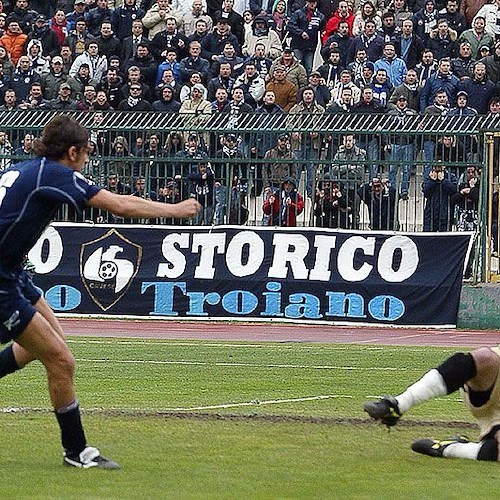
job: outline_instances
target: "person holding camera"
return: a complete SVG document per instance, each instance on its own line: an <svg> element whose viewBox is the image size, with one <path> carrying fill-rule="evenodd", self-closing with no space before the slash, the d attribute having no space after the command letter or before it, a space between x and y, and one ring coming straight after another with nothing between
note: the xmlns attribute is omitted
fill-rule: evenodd
<svg viewBox="0 0 500 500"><path fill-rule="evenodd" d="M423 192L425 199L424 218L423 231L442 232L450 231L453 220L453 214L451 198L457 191L457 180L455 175L447 170L445 165L439 163L435 163L423 183Z"/></svg>
<svg viewBox="0 0 500 500"><path fill-rule="evenodd" d="M358 191L358 195L367 207L370 221L370 229L375 230L398 230L398 224L395 218L395 210L397 193L394 187L392 187L387 179L381 179L375 176L372 181L361 186Z"/></svg>

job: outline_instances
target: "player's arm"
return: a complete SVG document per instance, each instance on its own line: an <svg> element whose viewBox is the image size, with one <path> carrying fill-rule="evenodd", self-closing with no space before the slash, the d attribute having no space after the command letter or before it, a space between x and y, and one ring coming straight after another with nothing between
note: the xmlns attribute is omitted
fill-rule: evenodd
<svg viewBox="0 0 500 500"><path fill-rule="evenodd" d="M175 204L169 204L157 202L130 195L120 195L102 189L88 201L88 205L92 207L102 209L121 217L132 218L159 218L163 217L170 218L192 218L198 213L201 207L196 200L191 198Z"/></svg>

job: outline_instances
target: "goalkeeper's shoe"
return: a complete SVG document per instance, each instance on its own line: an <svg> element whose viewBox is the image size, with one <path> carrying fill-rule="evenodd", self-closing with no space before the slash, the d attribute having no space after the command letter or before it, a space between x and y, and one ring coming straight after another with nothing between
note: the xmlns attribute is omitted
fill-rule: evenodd
<svg viewBox="0 0 500 500"><path fill-rule="evenodd" d="M399 410L398 404L395 398L391 396L384 396L378 401L368 401L364 403L364 409L374 420L379 420L388 427L396 425L401 416L401 412Z"/></svg>
<svg viewBox="0 0 500 500"><path fill-rule="evenodd" d="M119 464L101 455L99 450L93 447L87 446L83 451L78 454L68 454L65 452L63 456L63 465L86 469L95 467L105 469L118 469L120 468Z"/></svg>
<svg viewBox="0 0 500 500"><path fill-rule="evenodd" d="M445 449L452 444L461 443L467 443L470 441L467 437L458 435L448 439L442 440L438 440L427 438L419 439L413 442L411 447L413 451L430 456L435 457L442 457Z"/></svg>

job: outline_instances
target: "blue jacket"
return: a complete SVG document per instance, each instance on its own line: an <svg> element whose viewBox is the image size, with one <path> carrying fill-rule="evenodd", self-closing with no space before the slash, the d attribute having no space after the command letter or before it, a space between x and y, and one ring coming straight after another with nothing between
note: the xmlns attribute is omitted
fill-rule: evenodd
<svg viewBox="0 0 500 500"><path fill-rule="evenodd" d="M385 69L388 77L392 85L395 87L403 83L404 77L407 72L407 67L405 62L401 58L397 57L391 60L384 58L379 59L375 62L374 67L375 72L380 69Z"/></svg>
<svg viewBox="0 0 500 500"><path fill-rule="evenodd" d="M428 106L433 104L436 93L441 89L445 90L448 96L448 101L451 108L456 105L456 95L460 81L455 75L442 75L438 72L436 72L427 79L422 91L420 99L420 109L423 110Z"/></svg>

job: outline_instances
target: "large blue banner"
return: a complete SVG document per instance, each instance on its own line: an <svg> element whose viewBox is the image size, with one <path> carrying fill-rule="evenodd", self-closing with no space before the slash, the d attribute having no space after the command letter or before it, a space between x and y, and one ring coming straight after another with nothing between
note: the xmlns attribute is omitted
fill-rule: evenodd
<svg viewBox="0 0 500 500"><path fill-rule="evenodd" d="M353 232L307 228L269 228L221 226L211 228L187 226L117 226L77 224L55 224L48 228L28 256L36 268L35 281L54 310L65 313L126 316L146 316L176 318L265 319L396 325L451 326L456 324L464 264L470 245L471 233L425 233Z"/></svg>

